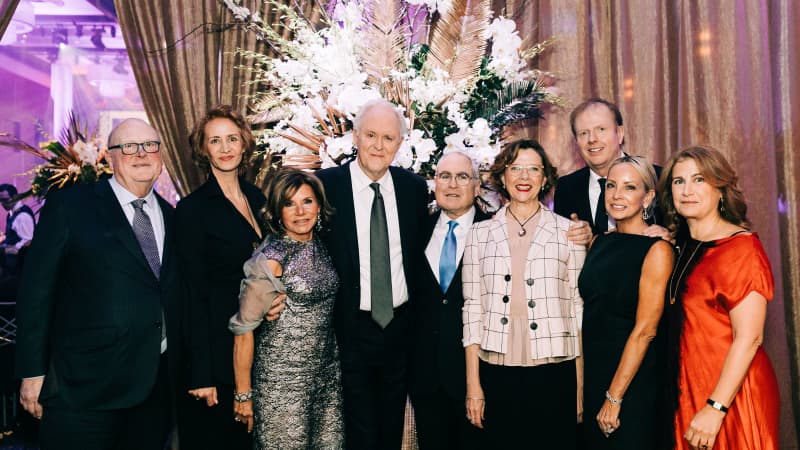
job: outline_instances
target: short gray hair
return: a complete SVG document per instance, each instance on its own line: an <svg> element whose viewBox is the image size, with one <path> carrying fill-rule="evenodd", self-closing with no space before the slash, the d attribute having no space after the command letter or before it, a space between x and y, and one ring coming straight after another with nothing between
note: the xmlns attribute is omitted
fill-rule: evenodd
<svg viewBox="0 0 800 450"><path fill-rule="evenodd" d="M408 132L405 118L402 112L392 103L382 98L376 98L366 102L360 109L353 120L353 127L355 131L359 131L363 119L373 108L380 107L388 107L396 116L401 137L405 137Z"/></svg>
<svg viewBox="0 0 800 450"><path fill-rule="evenodd" d="M480 179L480 174L479 167L477 161L464 151L458 150L454 150L444 154L440 157L439 162L446 157L453 154L462 156L467 159L470 163L472 170L472 176L476 179ZM436 174L439 174L438 166L437 162Z"/></svg>

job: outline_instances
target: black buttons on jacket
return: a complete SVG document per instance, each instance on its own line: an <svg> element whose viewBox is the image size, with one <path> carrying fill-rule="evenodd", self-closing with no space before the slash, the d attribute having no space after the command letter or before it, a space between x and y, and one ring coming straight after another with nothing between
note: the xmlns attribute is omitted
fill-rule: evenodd
<svg viewBox="0 0 800 450"><path fill-rule="evenodd" d="M508 295L504 295L502 298L503 303L508 303L509 301L509 297Z"/></svg>
<svg viewBox="0 0 800 450"><path fill-rule="evenodd" d="M442 304L446 305L448 304L448 300L449 299L445 298L443 299L442 300Z"/></svg>
<svg viewBox="0 0 800 450"><path fill-rule="evenodd" d="M500 320L500 321L502 325L506 325L508 323L508 319L506 317L502 317Z"/></svg>
<svg viewBox="0 0 800 450"><path fill-rule="evenodd" d="M511 276L510 274L506 274L504 277L505 281L507 281L507 282L511 280Z"/></svg>
<svg viewBox="0 0 800 450"><path fill-rule="evenodd" d="M531 330L535 330L539 327L538 326L535 322L531 322L530 326Z"/></svg>
<svg viewBox="0 0 800 450"><path fill-rule="evenodd" d="M534 308L536 306L536 302L533 300L529 300L528 305L530 308Z"/></svg>
<svg viewBox="0 0 800 450"><path fill-rule="evenodd" d="M532 278L530 278L526 280L527 285L532 286L534 283L534 279Z"/></svg>

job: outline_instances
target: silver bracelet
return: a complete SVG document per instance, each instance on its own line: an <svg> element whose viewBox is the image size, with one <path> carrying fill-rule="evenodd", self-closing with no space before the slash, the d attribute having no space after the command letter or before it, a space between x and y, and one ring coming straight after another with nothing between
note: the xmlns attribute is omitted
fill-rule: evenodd
<svg viewBox="0 0 800 450"><path fill-rule="evenodd" d="M235 402L241 403L249 401L252 399L252 391L246 391L248 392L238 393L234 393L233 398Z"/></svg>
<svg viewBox="0 0 800 450"><path fill-rule="evenodd" d="M618 399L615 398L611 396L611 394L607 391L605 391L605 397L608 401L614 405L618 405L622 403L623 399L622 398Z"/></svg>

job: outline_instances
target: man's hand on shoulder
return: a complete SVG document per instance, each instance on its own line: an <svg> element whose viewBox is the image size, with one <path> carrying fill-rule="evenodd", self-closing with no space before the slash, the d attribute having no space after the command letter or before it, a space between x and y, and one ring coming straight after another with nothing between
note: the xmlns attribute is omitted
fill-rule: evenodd
<svg viewBox="0 0 800 450"><path fill-rule="evenodd" d="M654 224L649 226L644 230L643 235L650 237L656 237L660 238L669 242L673 242L672 236L669 230L659 225Z"/></svg>
<svg viewBox="0 0 800 450"><path fill-rule="evenodd" d="M591 227L588 222L579 220L577 214L573 213L569 216L573 222L566 235L567 239L577 245L588 245L592 237L592 232Z"/></svg>
<svg viewBox="0 0 800 450"><path fill-rule="evenodd" d="M23 379L20 388L20 402L24 409L37 419L41 419L43 411L42 406L39 402L39 397L44 381L44 376Z"/></svg>

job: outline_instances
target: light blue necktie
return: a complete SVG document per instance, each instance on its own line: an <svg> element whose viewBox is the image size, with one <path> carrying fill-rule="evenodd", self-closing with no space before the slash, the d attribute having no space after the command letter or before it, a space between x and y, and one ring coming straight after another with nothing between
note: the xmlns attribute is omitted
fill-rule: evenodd
<svg viewBox="0 0 800 450"><path fill-rule="evenodd" d="M456 258L457 246L456 238L454 233L454 229L458 224L455 220L451 220L448 222L449 228L445 238L440 257L439 273L440 277L440 286L443 292L446 292L454 276L457 266Z"/></svg>

